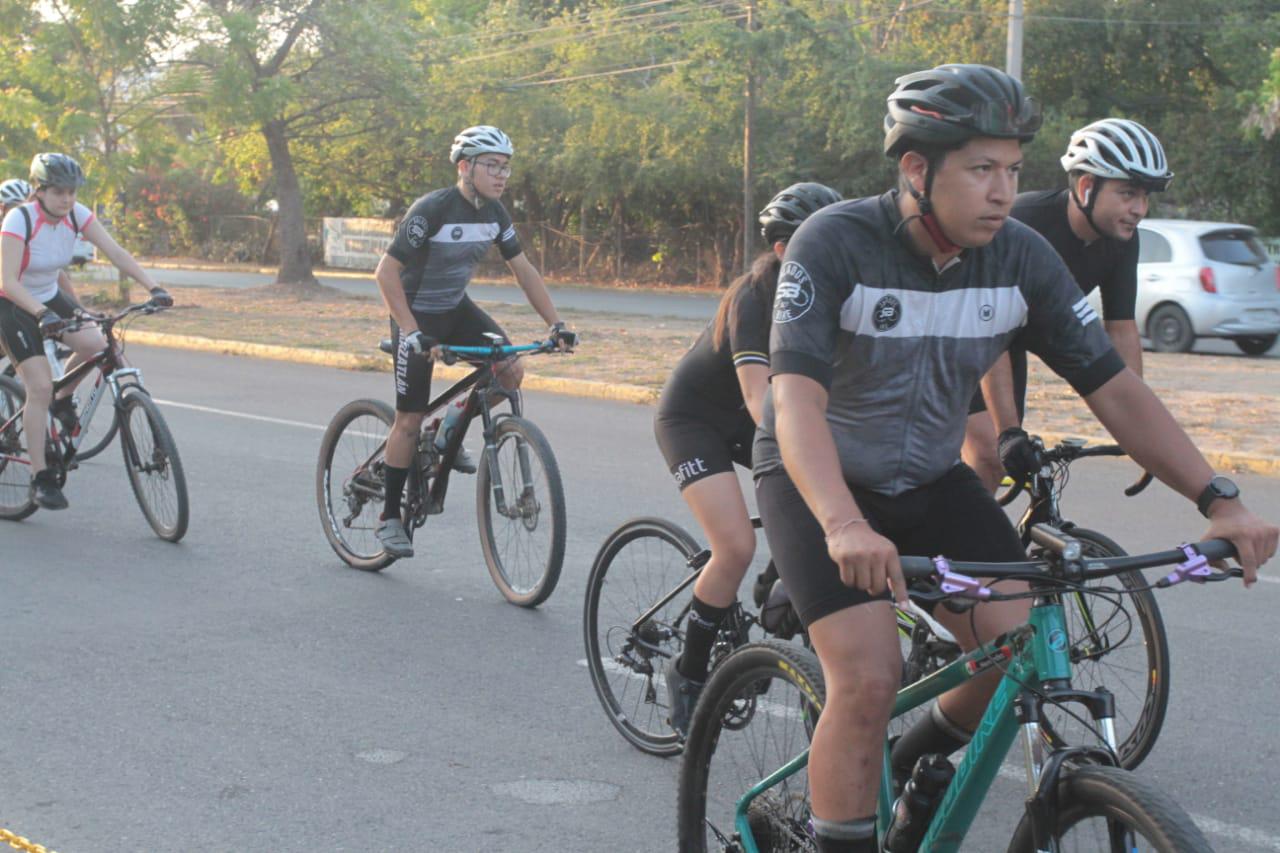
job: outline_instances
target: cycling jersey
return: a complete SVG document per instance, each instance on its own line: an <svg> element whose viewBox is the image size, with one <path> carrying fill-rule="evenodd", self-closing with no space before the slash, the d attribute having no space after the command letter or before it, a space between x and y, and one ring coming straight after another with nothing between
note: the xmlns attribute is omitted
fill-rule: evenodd
<svg viewBox="0 0 1280 853"><path fill-rule="evenodd" d="M24 242L25 248L20 268L19 281L36 301L47 302L58 292L58 273L72 262L76 241L95 216L85 205L75 202L72 214L59 220L49 218L38 201L31 201L10 210L0 225L0 232Z"/></svg>
<svg viewBox="0 0 1280 853"><path fill-rule="evenodd" d="M509 260L522 253L522 249L509 214L498 200L488 200L478 209L455 186L429 192L414 203L398 227L387 253L402 264L401 279L411 310L423 313L442 313L458 306L475 269L491 245L496 243L504 260Z"/></svg>
<svg viewBox="0 0 1280 853"><path fill-rule="evenodd" d="M1067 210L1071 202L1068 190L1021 193L1017 198L1011 215L1030 226L1049 241L1067 266L1079 288L1086 295L1098 288L1101 292L1103 316L1108 321L1135 319L1136 279L1139 245L1137 234L1126 242L1103 236L1087 244L1071 230ZM1010 351L1015 400L1020 422L1024 413L1028 371L1025 348L1013 347ZM980 392L973 397L970 413L986 411L985 402Z"/></svg>
<svg viewBox="0 0 1280 853"><path fill-rule="evenodd" d="M806 219L788 245L775 300L771 347L771 374L804 374L828 389L827 418L846 482L886 495L896 495L938 480L958 463L971 398L998 355L1015 343L1034 352L1084 396L1097 389L1125 367L1094 313L1049 243L1021 222L1009 219L987 246L965 250L938 271L929 257L915 252L898 209L898 192L834 204ZM771 394L754 450L756 474L781 468Z"/></svg>

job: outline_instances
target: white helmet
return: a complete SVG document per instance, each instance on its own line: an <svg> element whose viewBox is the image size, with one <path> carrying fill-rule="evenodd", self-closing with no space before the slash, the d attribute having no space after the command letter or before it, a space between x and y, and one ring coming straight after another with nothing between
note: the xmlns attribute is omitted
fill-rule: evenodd
<svg viewBox="0 0 1280 853"><path fill-rule="evenodd" d="M513 155L513 147L510 139L504 132L493 126L482 125L466 128L456 136L451 147L450 160L455 164L464 159L470 160L477 156L487 153L503 154L509 157Z"/></svg>
<svg viewBox="0 0 1280 853"><path fill-rule="evenodd" d="M1123 119L1109 118L1092 123L1072 134L1066 153L1061 159L1062 166L1068 173L1079 170L1103 178L1129 181L1149 191L1165 191L1173 177L1160 142L1151 132L1137 122Z"/></svg>
<svg viewBox="0 0 1280 853"><path fill-rule="evenodd" d="M3 182L0 186L0 202L6 205L22 204L31 196L31 186L26 180L15 178Z"/></svg>

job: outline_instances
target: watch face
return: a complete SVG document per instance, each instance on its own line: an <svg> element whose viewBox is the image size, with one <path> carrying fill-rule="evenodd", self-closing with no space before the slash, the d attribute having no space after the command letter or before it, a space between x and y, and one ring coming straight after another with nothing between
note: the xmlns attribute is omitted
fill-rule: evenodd
<svg viewBox="0 0 1280 853"><path fill-rule="evenodd" d="M1217 496L1226 499L1233 499L1239 496L1239 490L1236 484L1231 480L1222 476L1215 476L1210 482L1210 486Z"/></svg>

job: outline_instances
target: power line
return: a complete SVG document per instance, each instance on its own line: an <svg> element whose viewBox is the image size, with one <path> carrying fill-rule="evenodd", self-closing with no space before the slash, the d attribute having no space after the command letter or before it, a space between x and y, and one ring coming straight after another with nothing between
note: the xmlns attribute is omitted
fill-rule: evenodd
<svg viewBox="0 0 1280 853"><path fill-rule="evenodd" d="M643 66L623 68L614 70L588 73L572 76L540 81L510 84L508 88L522 88L548 85L627 74L644 71L669 68L685 65L694 61L690 59L686 59L653 64Z"/></svg>

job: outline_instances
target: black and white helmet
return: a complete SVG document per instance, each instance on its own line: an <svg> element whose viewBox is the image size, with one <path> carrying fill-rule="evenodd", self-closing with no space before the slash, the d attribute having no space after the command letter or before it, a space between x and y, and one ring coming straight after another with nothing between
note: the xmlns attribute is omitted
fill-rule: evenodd
<svg viewBox="0 0 1280 853"><path fill-rule="evenodd" d="M769 244L788 239L805 219L819 209L842 199L838 192L822 184L810 182L804 182L789 186L774 196L759 213L758 220L762 227L761 234Z"/></svg>
<svg viewBox="0 0 1280 853"><path fill-rule="evenodd" d="M78 189L86 183L86 178L82 169L75 159L63 153L39 153L33 158L30 171L30 181L38 189L53 186L71 189Z"/></svg>
<svg viewBox="0 0 1280 853"><path fill-rule="evenodd" d="M24 203L31 196L31 186L27 181L15 178L3 182L0 186L0 201L5 205L12 205Z"/></svg>
<svg viewBox="0 0 1280 853"><path fill-rule="evenodd" d="M1061 159L1062 166L1068 173L1082 171L1102 178L1129 181L1149 191L1165 191L1173 177L1168 165L1163 148L1156 136L1137 122L1125 119L1107 118L1093 123L1073 133L1066 152Z"/></svg>
<svg viewBox="0 0 1280 853"><path fill-rule="evenodd" d="M455 164L464 159L470 160L482 154L493 153L512 156L514 151L510 138L498 128L486 125L467 127L454 138L450 154L451 162Z"/></svg>

